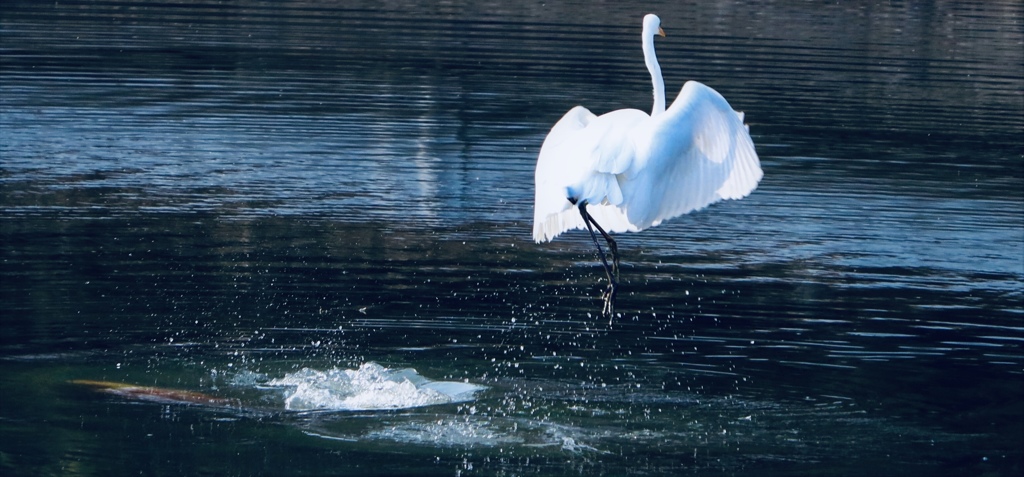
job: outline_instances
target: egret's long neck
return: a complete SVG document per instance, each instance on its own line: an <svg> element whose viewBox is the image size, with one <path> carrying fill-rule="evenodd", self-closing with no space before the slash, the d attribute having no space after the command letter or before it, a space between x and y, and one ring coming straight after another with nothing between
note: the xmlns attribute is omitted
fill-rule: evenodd
<svg viewBox="0 0 1024 477"><path fill-rule="evenodd" d="M656 55L654 47L654 36L645 32L643 39L643 49L646 65L651 75L653 86L654 103L653 104L651 117L664 112L666 108L665 88L661 70Z"/></svg>

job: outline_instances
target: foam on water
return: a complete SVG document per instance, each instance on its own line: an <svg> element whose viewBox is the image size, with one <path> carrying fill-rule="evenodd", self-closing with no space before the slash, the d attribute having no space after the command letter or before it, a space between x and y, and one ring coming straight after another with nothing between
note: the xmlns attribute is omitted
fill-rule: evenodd
<svg viewBox="0 0 1024 477"><path fill-rule="evenodd" d="M450 446L482 446L489 447L512 444L523 444L523 438L508 430L484 420L464 419L466 420L443 418L430 422L409 422L392 425L371 431L364 437L372 439L397 441L405 443Z"/></svg>
<svg viewBox="0 0 1024 477"><path fill-rule="evenodd" d="M286 388L285 408L293 411L332 410L357 411L366 410L401 409L469 401L485 387L468 383L444 381L440 382L432 381L420 375L413 368L391 369L372 362L361 365L357 370L335 368L324 371L306 368L266 382L264 386Z"/></svg>

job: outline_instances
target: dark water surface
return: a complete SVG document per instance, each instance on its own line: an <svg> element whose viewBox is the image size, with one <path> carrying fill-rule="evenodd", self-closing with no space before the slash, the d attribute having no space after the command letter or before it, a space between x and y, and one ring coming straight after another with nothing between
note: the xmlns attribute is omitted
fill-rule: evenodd
<svg viewBox="0 0 1024 477"><path fill-rule="evenodd" d="M7 475L1015 475L1024 473L1024 143L1024 7L1018 2L678 2L653 6L627 2L401 2L3 2L0 12L0 468ZM548 128L576 103L601 111L650 105L650 88L639 45L640 17L649 10L660 14L668 36L657 43L671 101L685 79L703 80L746 113L766 175L750 198L713 207L620 239L624 280L613 327L598 316L602 274L587 235L575 231L541 246L530 240L534 160ZM487 387L451 404L421 405L422 379ZM73 380L109 381L164 389L106 393ZM338 397L347 404L313 412L296 403ZM403 368L406 378L372 382L370 370ZM198 394L227 401L190 405Z"/></svg>

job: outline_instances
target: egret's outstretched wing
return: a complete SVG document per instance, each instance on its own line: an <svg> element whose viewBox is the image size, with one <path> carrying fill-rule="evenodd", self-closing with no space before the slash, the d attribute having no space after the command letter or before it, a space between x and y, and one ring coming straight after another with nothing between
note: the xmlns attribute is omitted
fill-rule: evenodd
<svg viewBox="0 0 1024 477"><path fill-rule="evenodd" d="M664 113L652 118L649 125L633 130L636 156L629 169L618 176L623 196L623 207L629 222L639 230L659 224L663 221L707 206L722 199L739 199L753 192L763 175L753 143L742 120L742 113L737 113L718 92L700 83L691 81L685 84L676 100Z"/></svg>
<svg viewBox="0 0 1024 477"><path fill-rule="evenodd" d="M588 211L605 230L615 232L636 230L618 207L623 202L617 175L629 167L635 154L629 132L636 125L649 118L646 113L636 110L619 110L597 117L584 108L579 106L569 111L552 129L542 145L535 174L535 193L533 238L538 242L547 241L567 230L585 228L585 223L568 198L589 203Z"/></svg>

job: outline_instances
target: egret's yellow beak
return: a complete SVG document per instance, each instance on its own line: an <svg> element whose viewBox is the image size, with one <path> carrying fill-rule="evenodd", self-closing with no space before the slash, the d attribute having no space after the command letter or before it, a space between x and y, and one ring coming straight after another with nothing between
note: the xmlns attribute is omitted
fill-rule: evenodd
<svg viewBox="0 0 1024 477"><path fill-rule="evenodd" d="M662 37L666 37L666 34L664 30L660 27L659 26L658 34Z"/></svg>

